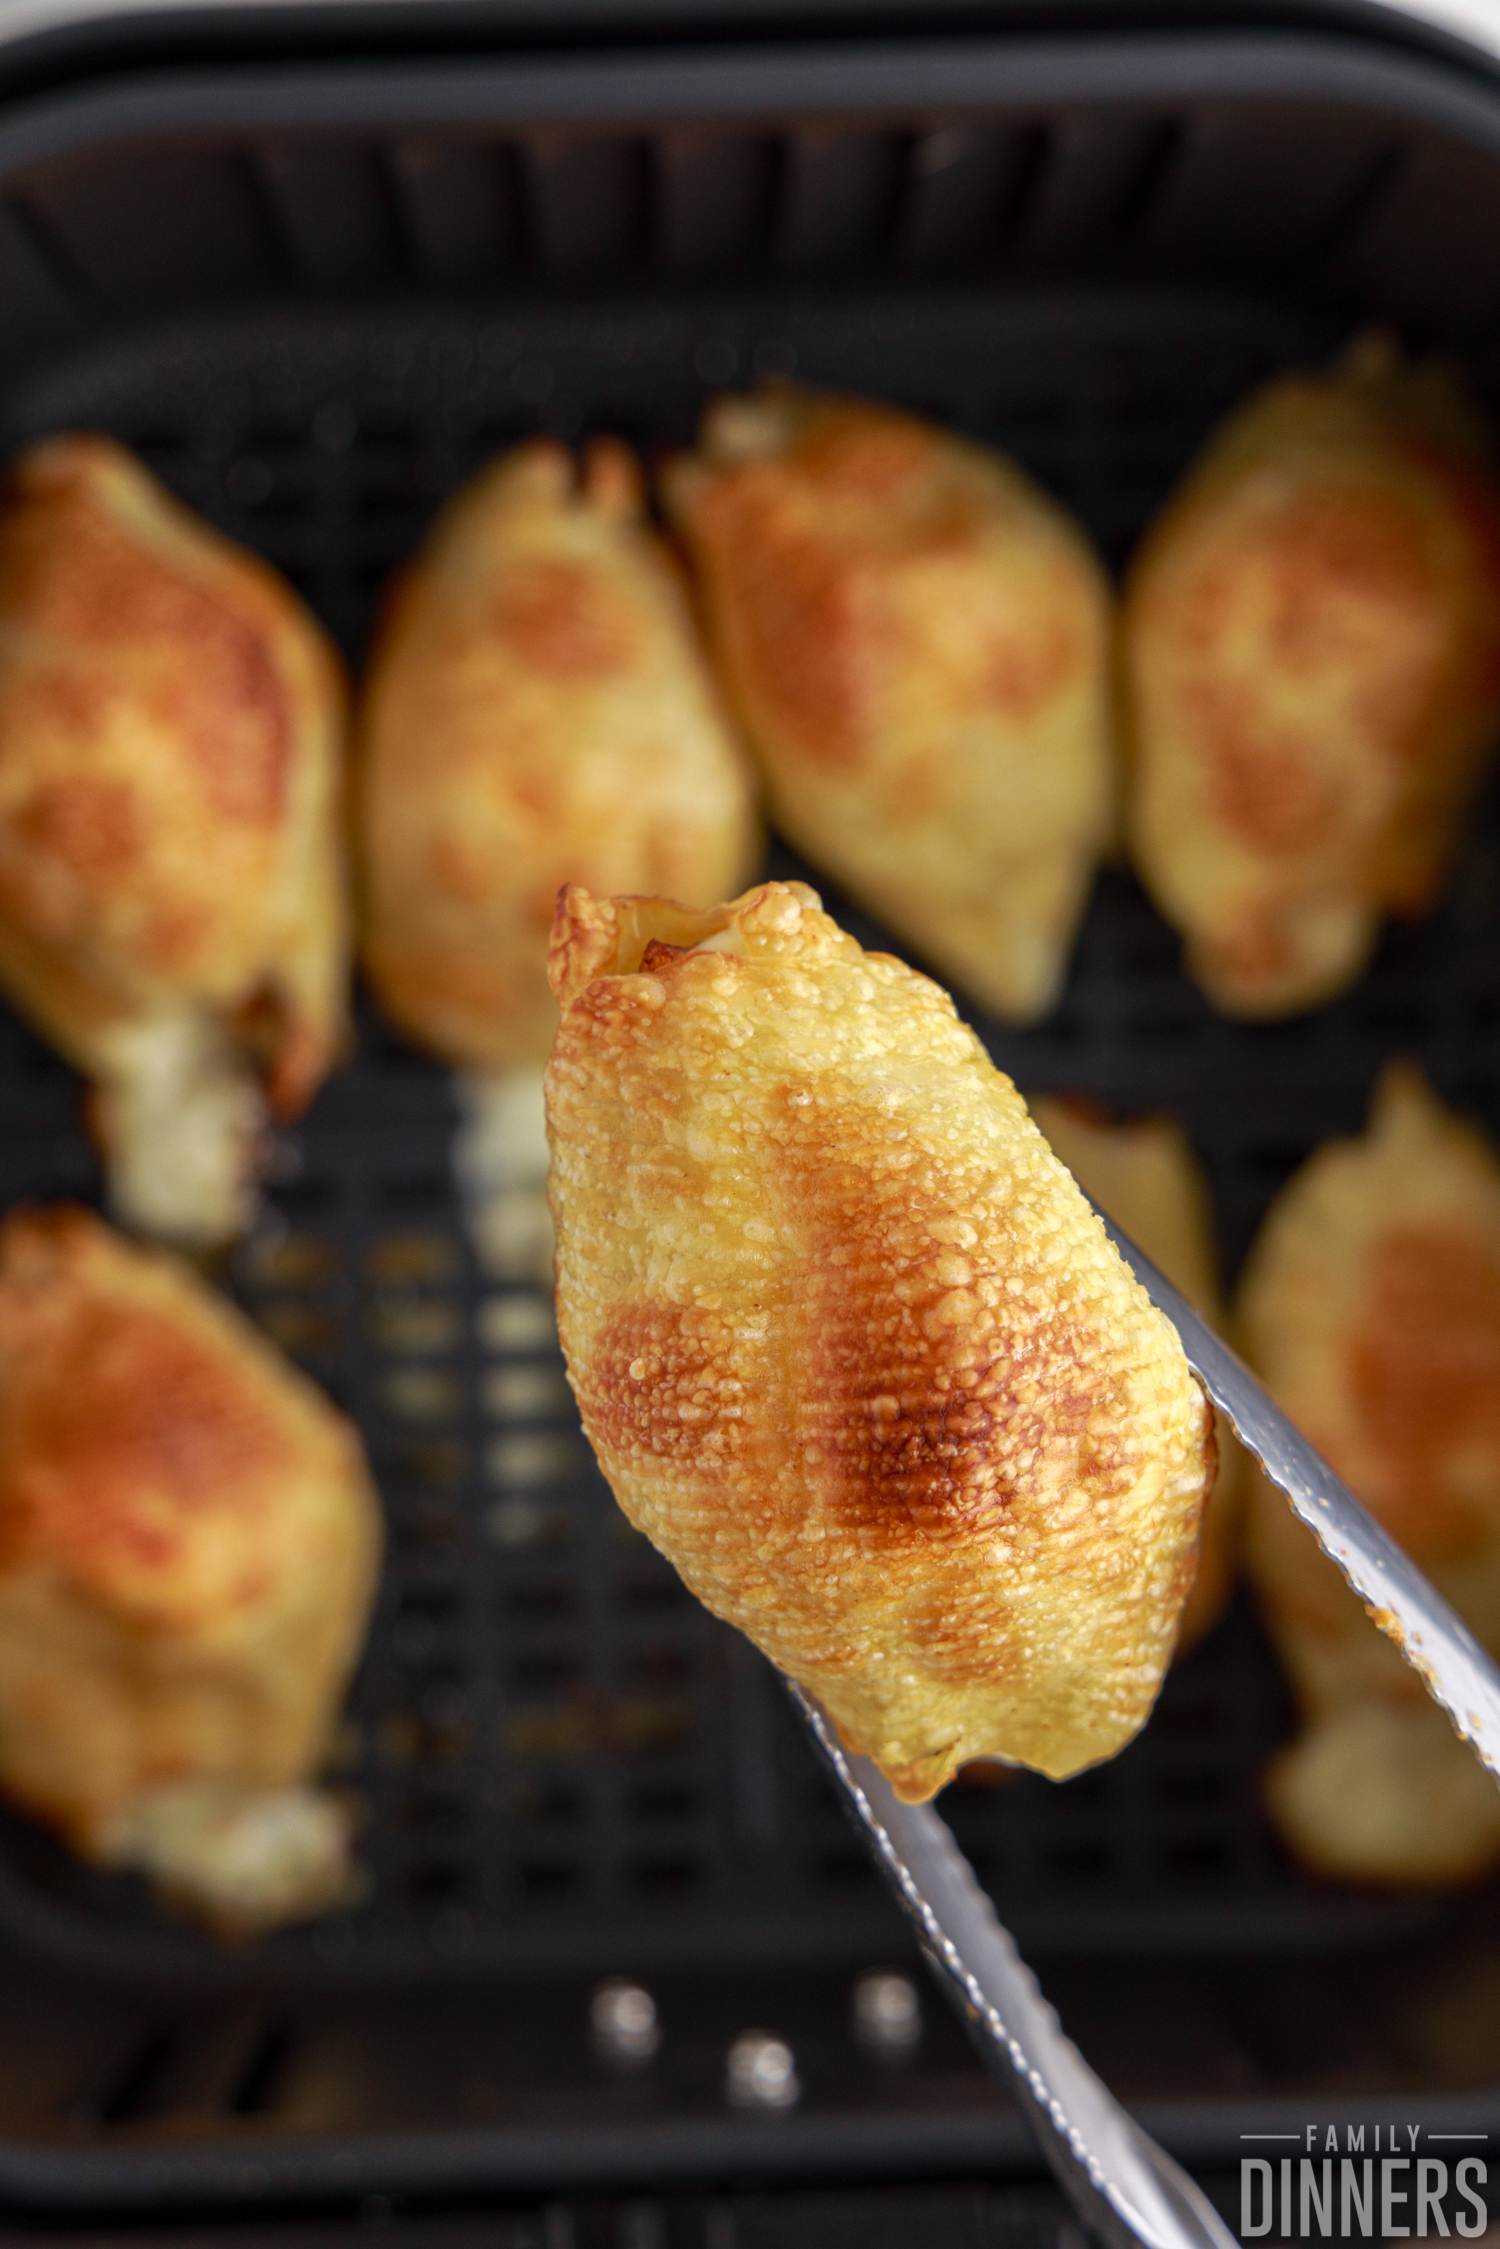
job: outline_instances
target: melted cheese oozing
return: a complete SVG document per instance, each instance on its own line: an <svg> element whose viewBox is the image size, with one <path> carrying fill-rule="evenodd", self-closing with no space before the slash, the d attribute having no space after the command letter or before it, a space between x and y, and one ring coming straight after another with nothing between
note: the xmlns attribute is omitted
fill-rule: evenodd
<svg viewBox="0 0 1500 2249"><path fill-rule="evenodd" d="M133 1230L191 1247L224 1241L241 1231L249 1217L256 1152L264 1121L263 1096L220 1027L204 1014L186 1011L115 1030L108 1040L99 1085L99 1123L110 1158L111 1200L120 1219Z"/></svg>
<svg viewBox="0 0 1500 2249"><path fill-rule="evenodd" d="M167 1893L227 1932L247 1934L353 1901L358 1889L348 1811L328 1794L302 1785L268 1790L220 1779L200 1779L160 1787L136 1802L114 1854L116 1861L148 1873Z"/></svg>

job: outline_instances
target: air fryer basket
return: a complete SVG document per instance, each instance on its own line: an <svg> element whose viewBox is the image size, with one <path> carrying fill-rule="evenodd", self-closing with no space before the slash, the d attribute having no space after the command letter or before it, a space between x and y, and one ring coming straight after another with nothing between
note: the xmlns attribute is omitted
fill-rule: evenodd
<svg viewBox="0 0 1500 2249"><path fill-rule="evenodd" d="M281 565L359 663L380 586L461 476L528 432L620 431L651 455L689 438L706 395L777 372L895 399L1006 448L1077 510L1116 566L1219 415L1276 368L1326 357L1363 317L1460 349L1488 387L1500 290L1500 96L1448 69L1325 38L1011 41L256 72L108 84L0 114L0 441L91 425L125 437L195 508ZM1025 2135L930 2006L925 2048L903 2073L862 2059L847 2030L849 1976L908 1949L762 1660L698 1609L616 1511L577 1431L544 1295L526 1275L477 1271L451 1199L451 1084L366 1013L356 1057L281 1148L263 1216L232 1273L240 1298L362 1423L390 1518L390 1564L336 1768L362 1801L369 1898L351 1912L231 1953L164 1916L135 1883L90 1872L14 1813L0 1813L0 2195L55 2208L646 2178L1025 2167ZM1146 1734L1115 1764L1070 1784L952 1789L944 1811L1085 2044L1181 2153L1227 2164L1241 2131L1296 2112L1500 2120L1496 1902L1359 1897L1294 1875L1262 1825L1255 1776L1290 1712L1244 1605L1174 1674ZM1414 1052L1445 1096L1500 1129L1500 840L1492 817L1472 827L1441 911L1391 934L1358 989L1313 1017L1255 1029L1217 1019L1177 968L1175 942L1123 871L1102 875L1060 1009L1035 1033L978 1026L1019 1084L1181 1117L1208 1169L1231 1265L1279 1183L1319 1139L1357 1126L1384 1058ZM98 1194L74 1079L9 1017L0 1027L0 1195ZM615 2082L588 2057L587 1989L614 1971L651 1981L667 2033L656 2070ZM758 2020L793 2036L807 2093L796 2118L729 2118L719 2089L726 2040ZM862 940L891 943L824 885Z"/></svg>

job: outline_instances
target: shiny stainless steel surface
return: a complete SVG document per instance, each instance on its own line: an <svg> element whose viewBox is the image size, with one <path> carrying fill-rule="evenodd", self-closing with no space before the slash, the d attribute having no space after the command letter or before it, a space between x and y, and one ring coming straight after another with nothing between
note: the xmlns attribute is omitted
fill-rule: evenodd
<svg viewBox="0 0 1500 2249"><path fill-rule="evenodd" d="M1176 1327L1189 1362L1236 1431L1408 1663L1490 1771L1500 1777L1500 1670L1453 1610L1274 1403L1254 1375L1139 1250L1101 1213L1113 1241L1152 1299Z"/></svg>
<svg viewBox="0 0 1500 2249"><path fill-rule="evenodd" d="M1114 2249L1233 2249L1234 2237L1197 2185L1132 2121L1069 2040L940 1815L929 1806L904 1806L870 1760L846 1753L821 1709L792 1684L791 1692L862 1828L880 1867L912 1922L933 1972L968 2021L986 2058L1029 2120L1047 2159L1083 2223Z"/></svg>
<svg viewBox="0 0 1500 2249"><path fill-rule="evenodd" d="M1083 2222L1117 2249L1138 2241L1157 2249L1227 2249L1234 2238L1197 2186L1128 2116L1074 2048L937 1811L901 1804L875 1764L846 1752L822 1711L793 1684L791 1691L895 1893L913 1922L931 1968L967 2019L988 2061L1032 2123L1043 2151ZM1105 1217L1111 1238L1153 1300L1177 1328L1190 1364L1245 1444L1490 1770L1500 1776L1500 1672L1453 1611L1277 1407L1250 1371L1138 1249Z"/></svg>

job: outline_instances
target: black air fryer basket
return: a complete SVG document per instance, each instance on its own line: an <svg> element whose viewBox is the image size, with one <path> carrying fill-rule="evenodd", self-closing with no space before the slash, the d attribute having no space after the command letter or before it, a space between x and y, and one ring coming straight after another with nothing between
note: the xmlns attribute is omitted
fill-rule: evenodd
<svg viewBox="0 0 1500 2249"><path fill-rule="evenodd" d="M1005 448L1075 509L1117 566L1217 418L1272 372L1326 358L1362 320L1458 350L1500 410L1500 89L1463 61L1336 28L845 32L780 46L747 32L700 45L690 21L646 47L503 45L472 18L434 14L428 49L384 54L373 15L360 53L294 49L299 10L259 18L255 51L166 51L42 50L0 90L0 437L6 449L63 426L115 431L197 509L284 569L359 664L380 587L460 478L526 433L621 432L651 456L690 438L707 395L778 373L893 399ZM357 1056L280 1148L263 1219L235 1260L234 1288L271 1333L360 1419L389 1514L390 1562L336 1770L362 1802L369 1897L357 1909L235 1952L172 1920L133 1881L91 1873L15 1813L0 1813L0 2206L58 2217L366 2197L1023 2174L1036 2161L1018 2122L929 1996L923 2044L900 2067L866 2054L850 2029L851 1981L870 1965L913 1966L906 1939L761 1658L704 1614L617 1513L577 1430L544 1295L526 1275L477 1271L452 1202L452 1085L366 1012ZM1243 1603L1175 1674L1138 1744L1074 1783L952 1788L943 1809L1086 2051L1176 2153L1227 2171L1246 2134L1342 2117L1500 2130L1500 1895L1417 1902L1310 1883L1287 1866L1260 1817L1257 1774L1291 1712ZM1231 1270L1276 1188L1321 1138L1357 1128L1384 1059L1416 1054L1445 1098L1500 1128L1500 836L1489 814L1467 833L1441 910L1388 934L1372 972L1332 1008L1265 1028L1218 1019L1178 969L1176 942L1123 871L1102 874L1060 1009L1032 1034L978 1026L1019 1084L1181 1117L1209 1171ZM14 1020L0 1023L0 1195L98 1196L76 1080ZM589 2049L589 1991L609 1974L646 1982L664 2027L656 2061L621 2075ZM803 2090L795 2113L740 2115L723 2098L725 2047L753 2025L790 2041ZM825 884L828 901L864 941L891 942Z"/></svg>

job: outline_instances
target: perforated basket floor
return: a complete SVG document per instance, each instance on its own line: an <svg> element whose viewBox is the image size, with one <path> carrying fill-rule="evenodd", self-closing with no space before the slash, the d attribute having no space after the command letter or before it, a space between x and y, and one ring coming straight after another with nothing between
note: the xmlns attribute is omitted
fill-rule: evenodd
<svg viewBox="0 0 1500 2249"><path fill-rule="evenodd" d="M336 1769L362 1802L370 1894L358 1911L273 1938L264 1951L288 1971L366 1975L869 1958L897 1942L897 1925L764 1663L701 1611L616 1511L577 1430L545 1296L527 1278L477 1272L450 1193L451 1084L366 1016L358 1053L284 1148L260 1228L235 1259L233 1286L259 1319L361 1422L390 1517L390 1561ZM893 397L1009 449L1080 513L1116 566L1217 416L1273 369L1326 352L1336 337L1248 303L1139 293L829 299L643 304L491 317L400 310L186 321L117 338L8 404L0 428L6 446L60 426L105 426L137 446L185 499L288 571L357 661L379 589L446 492L492 450L532 431L618 430L651 451L688 438L708 391L773 371ZM1169 1110L1184 1120L1208 1169L1232 1266L1278 1184L1320 1138L1359 1126L1374 1075L1392 1050L1417 1053L1446 1097L1500 1125L1500 868L1493 821L1473 828L1442 912L1390 935L1370 976L1336 1007L1286 1025L1250 1029L1217 1019L1177 969L1175 941L1122 872L1101 877L1060 1010L1025 1037L979 1026L1022 1087L1086 1092L1121 1114ZM943 1807L1023 1944L1040 1951L1278 1948L1365 1937L1441 1910L1317 1889L1286 1869L1259 1819L1256 1772L1289 1723L1284 1695L1248 1614L1238 1609L1171 1681L1142 1739L1111 1766L1065 1786L955 1787ZM0 1920L27 1939L99 1964L237 1974L248 1964L162 1917L136 1883L89 1873L25 1822L4 1816ZM0 1192L6 1198L97 1192L74 1081L18 1024L0 1044ZM824 889L864 940L879 933Z"/></svg>

